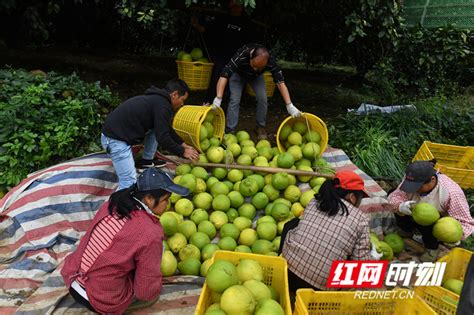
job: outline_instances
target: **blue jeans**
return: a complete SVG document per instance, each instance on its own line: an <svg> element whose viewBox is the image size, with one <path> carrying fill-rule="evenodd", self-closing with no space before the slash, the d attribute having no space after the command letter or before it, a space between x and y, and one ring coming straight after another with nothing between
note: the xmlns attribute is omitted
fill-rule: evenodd
<svg viewBox="0 0 474 315"><path fill-rule="evenodd" d="M137 176L132 150L130 145L125 142L108 137L101 133L101 142L102 146L111 157L112 161L114 167L119 181L117 190L125 189L131 186L136 182ZM144 151L141 158L145 159L152 160L156 152L158 144L155 137L154 130L150 130L145 137L144 142Z"/></svg>
<svg viewBox="0 0 474 315"><path fill-rule="evenodd" d="M266 123L267 108L268 106L265 83L263 75L261 75L255 79L248 82L237 73L235 73L229 78L230 100L227 112L227 131L235 130L237 126L239 117L240 102L243 89L246 83L249 83L255 91L257 103L256 114L256 123L257 127L265 127Z"/></svg>

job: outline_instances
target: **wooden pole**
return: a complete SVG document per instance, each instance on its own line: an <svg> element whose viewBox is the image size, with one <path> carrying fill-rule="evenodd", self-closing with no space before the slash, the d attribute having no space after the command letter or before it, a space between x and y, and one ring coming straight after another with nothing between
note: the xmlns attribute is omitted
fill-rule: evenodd
<svg viewBox="0 0 474 315"><path fill-rule="evenodd" d="M214 168L221 167L219 168L248 170L265 172L270 173L275 173L282 172L294 175L313 176L322 177L332 179L334 175L327 174L323 174L316 172L290 169L274 167L254 166L250 165L250 166L234 164L229 164L209 163L197 161L192 161L188 160L187 163L197 166Z"/></svg>

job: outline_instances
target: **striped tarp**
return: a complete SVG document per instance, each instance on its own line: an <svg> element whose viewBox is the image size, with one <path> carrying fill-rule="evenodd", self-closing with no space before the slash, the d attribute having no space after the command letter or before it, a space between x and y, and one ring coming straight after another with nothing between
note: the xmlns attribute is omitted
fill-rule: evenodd
<svg viewBox="0 0 474 315"><path fill-rule="evenodd" d="M65 256L75 249L76 243L84 233L99 207L117 187L117 181L110 159L104 154L98 153L63 163L32 174L9 192L0 202L0 314L9 314L15 312L28 314L65 313L88 313L87 309L80 307L68 294L60 275L60 271ZM177 276L165 278L162 295L157 303L150 308L136 313L171 314L193 314L203 282L202 277ZM364 178L366 187L372 198L366 200L363 207L368 211L383 210L385 192L372 179L356 167L342 150L329 148L323 155L328 162L337 169L353 170ZM168 164L166 171L174 173L174 165Z"/></svg>

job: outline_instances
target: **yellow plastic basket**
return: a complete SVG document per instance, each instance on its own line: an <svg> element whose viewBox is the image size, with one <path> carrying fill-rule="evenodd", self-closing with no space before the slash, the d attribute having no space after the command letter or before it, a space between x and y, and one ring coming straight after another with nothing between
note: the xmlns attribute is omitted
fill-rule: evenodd
<svg viewBox="0 0 474 315"><path fill-rule="evenodd" d="M316 116L310 113L302 113L301 117L295 118L289 116L281 123L278 130L276 139L278 148L281 153L286 151L285 145L280 141L280 133L283 127L287 124L292 126L295 122L300 121L309 124L310 128L320 134L321 138L320 142L320 146L321 150L319 156L324 152L327 147L328 141L328 131L326 125L323 120Z"/></svg>
<svg viewBox="0 0 474 315"><path fill-rule="evenodd" d="M284 310L285 315L292 315L288 285L287 264L286 260L280 257L270 256L255 254L236 252L217 250L212 257L213 261L220 260L227 260L235 264L236 264L242 259L252 259L258 262L263 267L264 273L264 283L273 287L278 293L280 297L280 304ZM206 310L212 303L210 295L210 290L207 285L207 283L205 283L203 288L196 308L195 315L201 315L205 314Z"/></svg>
<svg viewBox="0 0 474 315"><path fill-rule="evenodd" d="M203 106L187 105L182 107L181 107L174 117L172 126L173 128L186 144L193 146L201 152L202 152L199 139L200 128L207 114L213 108L210 106ZM214 111L215 117L213 121L214 132L214 136L220 140L223 138L225 126L225 115L222 109L219 108Z"/></svg>
<svg viewBox="0 0 474 315"><path fill-rule="evenodd" d="M421 146L412 161L419 160L431 160L435 158L437 161L435 168L451 178L463 188L474 188L474 147L467 147L450 145L428 142L430 141L425 141Z"/></svg>
<svg viewBox="0 0 474 315"><path fill-rule="evenodd" d="M266 89L267 97L272 97L274 94L275 89L276 85L273 80L273 78L271 72L268 72L268 71L263 74L264 76L265 85ZM251 96L255 97L256 95L252 87L248 84L246 86L246 92Z"/></svg>
<svg viewBox="0 0 474 315"><path fill-rule="evenodd" d="M467 270L467 267L473 254L471 251L464 249L456 247L451 250L448 254L442 257L437 260L439 262L446 262L446 269L443 278L443 282L448 279L457 279L463 281Z"/></svg>
<svg viewBox="0 0 474 315"><path fill-rule="evenodd" d="M437 314L448 315L455 315L457 308L457 303L459 300L459 296L450 291L445 289L441 287L433 286L426 286L421 287L416 287L415 289L416 295L420 296Z"/></svg>
<svg viewBox="0 0 474 315"><path fill-rule="evenodd" d="M207 90L208 88L212 73L214 63L205 63L197 61L196 62L178 61L177 59L178 77L186 82L189 87L189 89L194 91L199 90Z"/></svg>
<svg viewBox="0 0 474 315"><path fill-rule="evenodd" d="M421 298L415 295L413 298L396 298L386 299L382 298L364 299L354 298L355 291L315 291L311 289L298 289L296 295L294 315L305 315L309 314L314 315L318 314L345 315L383 315L387 314L394 315L412 315L416 314L423 315L436 314ZM397 290L400 291L409 291L407 290Z"/></svg>

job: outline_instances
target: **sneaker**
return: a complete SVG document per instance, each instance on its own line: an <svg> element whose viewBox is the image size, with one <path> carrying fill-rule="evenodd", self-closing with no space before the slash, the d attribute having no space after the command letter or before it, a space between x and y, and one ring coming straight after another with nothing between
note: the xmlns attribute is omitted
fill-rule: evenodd
<svg viewBox="0 0 474 315"><path fill-rule="evenodd" d="M153 168L151 167L160 168L166 166L166 161L164 161L156 158L152 160L142 159L137 162L136 163L136 168L140 169Z"/></svg>
<svg viewBox="0 0 474 315"><path fill-rule="evenodd" d="M420 257L420 261L425 262L432 262L436 261L439 251L439 249L426 249L424 254Z"/></svg>
<svg viewBox="0 0 474 315"><path fill-rule="evenodd" d="M267 133L265 128L263 127L258 127L256 130L257 135L257 139L260 140L266 140L267 138Z"/></svg>

